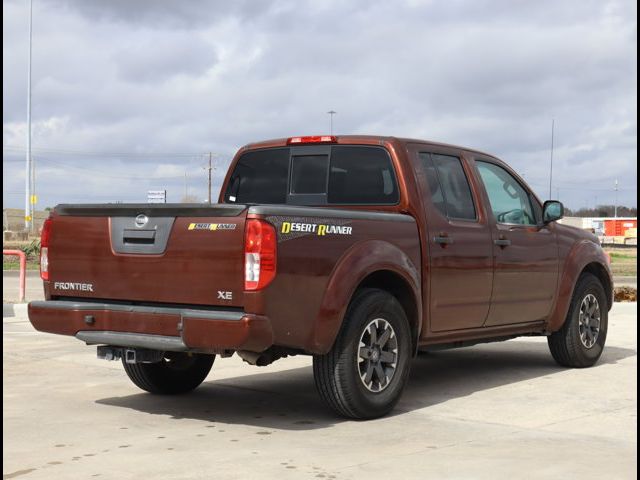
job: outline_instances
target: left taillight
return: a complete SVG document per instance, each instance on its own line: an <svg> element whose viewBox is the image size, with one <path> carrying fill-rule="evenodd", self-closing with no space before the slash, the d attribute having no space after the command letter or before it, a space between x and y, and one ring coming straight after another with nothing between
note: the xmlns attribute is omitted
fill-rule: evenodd
<svg viewBox="0 0 640 480"><path fill-rule="evenodd" d="M275 228L269 223L265 221L257 219L247 219L245 226L245 290L252 291L261 289L265 287L272 281L276 274L277 254L277 238Z"/></svg>
<svg viewBox="0 0 640 480"><path fill-rule="evenodd" d="M43 224L41 236L40 249L40 275L43 280L49 280L49 266L48 251L50 242L51 232L51 225L52 221L51 218L47 218Z"/></svg>

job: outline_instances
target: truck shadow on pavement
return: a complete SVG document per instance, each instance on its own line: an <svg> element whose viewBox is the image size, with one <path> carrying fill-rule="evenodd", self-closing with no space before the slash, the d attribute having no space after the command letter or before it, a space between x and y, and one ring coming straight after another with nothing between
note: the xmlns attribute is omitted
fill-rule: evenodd
<svg viewBox="0 0 640 480"><path fill-rule="evenodd" d="M209 381L204 383L195 391L186 395L164 397L141 393L123 397L114 397L95 400L99 404L131 409L144 413L171 417L176 420L190 419L208 422L212 429L226 424L238 424L278 430L310 430L329 427L345 420L334 415L321 401L316 393L311 366L276 372L268 372L223 379L215 381L215 364ZM503 343L421 354L413 362L410 380L400 401L391 415L397 415L467 396L477 392L567 371L554 363L545 341L512 341ZM637 353L634 349L607 346L603 355L595 368L608 364L614 364ZM265 431L257 434L267 435L273 432Z"/></svg>

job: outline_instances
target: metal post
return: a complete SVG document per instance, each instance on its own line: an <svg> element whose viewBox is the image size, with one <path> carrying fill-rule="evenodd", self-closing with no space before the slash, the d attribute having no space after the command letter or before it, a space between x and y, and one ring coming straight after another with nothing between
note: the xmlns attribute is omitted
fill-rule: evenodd
<svg viewBox="0 0 640 480"><path fill-rule="evenodd" d="M332 110L331 110L327 112L330 116L330 134L333 135L333 115L337 113L336 111Z"/></svg>
<svg viewBox="0 0 640 480"><path fill-rule="evenodd" d="M27 92L27 143L26 154L25 177L25 212L24 216L25 224L25 230L29 230L32 218L31 213L31 195L30 191L31 175L31 89L31 74L32 52L32 0L29 0L29 30L28 53Z"/></svg>
<svg viewBox="0 0 640 480"><path fill-rule="evenodd" d="M36 228L36 205L37 201L36 182L36 160L32 155L31 160L31 200L30 198L31 206L31 214L32 218L31 225L31 232L34 232Z"/></svg>
<svg viewBox="0 0 640 480"><path fill-rule="evenodd" d="M552 118L551 142L550 164L550 171L549 192L549 197L551 200L552 196L552 188L553 166L553 161L554 139L554 127L555 119Z"/></svg>
<svg viewBox="0 0 640 480"><path fill-rule="evenodd" d="M211 204L211 190L212 170L212 154L213 153L209 152L209 156L208 175L208 203Z"/></svg>
<svg viewBox="0 0 640 480"><path fill-rule="evenodd" d="M187 172L185 169L184 178L184 192L185 202L187 199L188 194L187 179Z"/></svg>
<svg viewBox="0 0 640 480"><path fill-rule="evenodd" d="M614 218L617 218L617 213L618 195L618 181L616 178L615 183L615 188L614 186L615 191L615 195L614 214Z"/></svg>

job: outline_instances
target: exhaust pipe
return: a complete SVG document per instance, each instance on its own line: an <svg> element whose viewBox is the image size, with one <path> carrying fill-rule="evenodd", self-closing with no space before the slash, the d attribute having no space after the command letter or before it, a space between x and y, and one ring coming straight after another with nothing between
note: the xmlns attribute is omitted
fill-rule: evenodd
<svg viewBox="0 0 640 480"><path fill-rule="evenodd" d="M241 350L236 352L244 361L252 365L259 366L266 366L281 358L284 358L288 356L293 356L299 353L299 352L293 349L273 346L262 352L253 352Z"/></svg>

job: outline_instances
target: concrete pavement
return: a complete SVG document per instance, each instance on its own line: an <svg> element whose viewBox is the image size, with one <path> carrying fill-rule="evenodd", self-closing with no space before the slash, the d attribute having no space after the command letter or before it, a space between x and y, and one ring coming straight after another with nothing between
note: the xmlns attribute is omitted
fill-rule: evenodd
<svg viewBox="0 0 640 480"><path fill-rule="evenodd" d="M552 361L544 338L527 338L419 356L414 362L410 382L396 410L386 418L365 422L344 421L325 408L315 393L309 357L293 357L262 368L245 365L237 357L217 360L207 381L191 395L160 397L142 393L128 381L119 363L95 360L95 350L71 338L35 333L23 316L3 319L3 478L37 479L66 478L297 479L414 479L493 479L510 478L614 479L637 478L637 312L635 304L616 304L611 314L607 349L598 365L589 369L562 369Z"/></svg>
<svg viewBox="0 0 640 480"><path fill-rule="evenodd" d="M617 286L621 287L623 286L635 288L637 288L637 276L615 276L613 277L614 285Z"/></svg>
<svg viewBox="0 0 640 480"><path fill-rule="evenodd" d="M3 270L3 302L17 302L19 295L19 271L15 270ZM39 271L28 270L27 272L25 284L26 288L26 299L27 301L44 299L44 295L42 283L40 276Z"/></svg>

